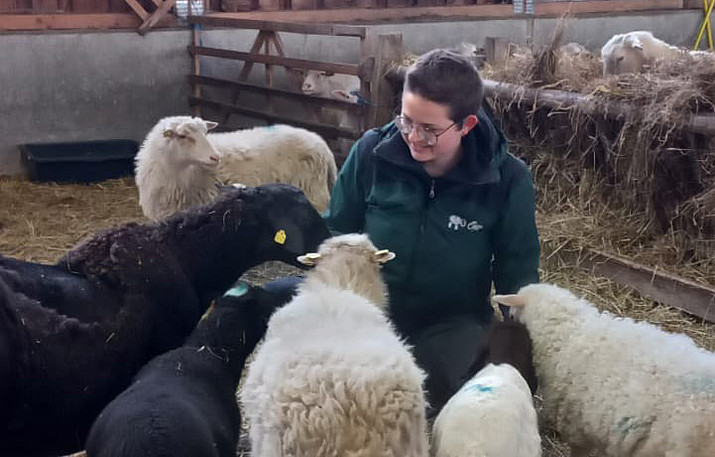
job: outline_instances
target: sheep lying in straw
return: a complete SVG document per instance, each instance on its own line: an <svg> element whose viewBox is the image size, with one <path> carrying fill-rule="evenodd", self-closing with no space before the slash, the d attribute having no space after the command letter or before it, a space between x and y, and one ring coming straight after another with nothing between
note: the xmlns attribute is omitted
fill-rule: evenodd
<svg viewBox="0 0 715 457"><path fill-rule="evenodd" d="M683 335L666 333L654 325L601 313L591 304L556 286L540 284L526 286L515 295L493 297L495 301L513 307L515 317L527 326L534 345L534 359L545 415L556 427L559 433L570 445L574 457L587 456L591 450L599 450L599 456L660 457L715 457L715 355L696 346L691 339Z"/></svg>
<svg viewBox="0 0 715 457"><path fill-rule="evenodd" d="M327 208L337 173L334 157L324 140L313 132L285 125L279 125L220 133L208 133L217 123L185 116L162 118L149 132L136 157L136 181L139 192L139 202L145 216L152 220L158 220L196 205L208 203L220 193L218 183L238 183L249 186L271 183L291 184L303 190L310 201L321 212Z"/></svg>
<svg viewBox="0 0 715 457"><path fill-rule="evenodd" d="M421 387L424 377L406 346L397 336L385 313L387 305L386 287L380 276L379 266L393 258L394 254L376 249L365 235L350 234L332 238L323 243L316 254L303 255L300 260L316 268L307 274L295 298L271 317L264 342L251 365L240 397L250 425L250 436L253 455L257 457L328 457L341 456L364 457L424 457L428 454L424 395Z"/></svg>
<svg viewBox="0 0 715 457"><path fill-rule="evenodd" d="M128 224L97 234L70 251L55 265L44 265L0 258L0 289L0 318L6 310L17 326L6 329L0 326L0 373L7 376L7 384L0 393L0 456L56 455L81 450L89 427L103 407L125 388L141 367L154 356L179 346L192 331L211 301L221 295L249 268L269 260L281 260L297 265L296 256L316 247L329 235L323 220L299 190L287 185L272 184L261 187L233 190L210 204L174 216L159 224Z"/></svg>

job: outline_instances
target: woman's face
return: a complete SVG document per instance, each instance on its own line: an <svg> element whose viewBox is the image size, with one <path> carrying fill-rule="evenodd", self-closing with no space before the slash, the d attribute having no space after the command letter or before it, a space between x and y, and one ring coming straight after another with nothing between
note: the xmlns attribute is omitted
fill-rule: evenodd
<svg viewBox="0 0 715 457"><path fill-rule="evenodd" d="M404 91L402 98L402 110L401 115L407 123L412 123L412 131L407 135L403 134L404 139L408 146L413 159L423 164L428 174L435 177L443 175L459 162L461 155L461 139L476 125L476 116L468 116L468 118L474 117L474 121L464 122L461 126L450 119L448 106L430 101L413 92ZM431 145L423 140L424 134L420 134L420 129L430 131L437 136L436 141Z"/></svg>

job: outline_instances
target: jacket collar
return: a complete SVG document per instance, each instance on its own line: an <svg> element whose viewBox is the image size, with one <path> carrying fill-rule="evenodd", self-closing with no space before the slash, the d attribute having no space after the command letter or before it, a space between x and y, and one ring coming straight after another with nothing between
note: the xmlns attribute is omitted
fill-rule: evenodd
<svg viewBox="0 0 715 457"><path fill-rule="evenodd" d="M446 173L442 179L477 185L497 183L500 179L499 168L506 155L507 149L507 143L504 136L484 110L480 108L478 115L479 122L472 131L462 139L463 156L455 168ZM374 154L396 165L414 172L425 177L429 177L421 164L412 158L406 143L394 124L390 123L383 128L383 140L375 147Z"/></svg>

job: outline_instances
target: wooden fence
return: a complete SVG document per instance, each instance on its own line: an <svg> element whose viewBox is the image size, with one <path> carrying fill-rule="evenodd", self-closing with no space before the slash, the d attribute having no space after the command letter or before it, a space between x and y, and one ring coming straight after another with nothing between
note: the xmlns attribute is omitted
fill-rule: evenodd
<svg viewBox="0 0 715 457"><path fill-rule="evenodd" d="M328 139L344 138L355 139L367 128L385 123L391 118L393 101L391 89L383 85L386 69L403 57L402 35L398 34L372 34L364 27L340 25L308 24L296 24L201 16L190 17L193 28L193 44L188 47L193 57L193 71L188 77L193 89L188 101L197 115L203 115L202 110L208 108L212 116L225 124L233 113L260 119L270 123L285 123L313 130ZM288 79L292 79L291 69L317 70L359 76L361 83L360 96L368 103L360 104L303 94L296 90L283 89L275 87L275 71L282 69L286 72ZM293 58L285 55L281 32L302 34L353 37L360 50L361 60L359 64L316 61ZM202 46L200 33L203 28L216 26L258 30L258 34L249 52ZM209 77L202 74L202 58L228 59L244 62L236 80ZM355 122L353 128L322 123L318 119L317 113L323 108L345 111ZM241 93L261 94L266 99L260 108L250 108L240 101ZM249 75L256 64L264 65L264 84L248 83ZM300 116L290 116L274 107L281 102L293 102L300 107L292 112L298 112ZM207 86L222 89L209 96L202 89ZM335 157L339 162L344 157Z"/></svg>

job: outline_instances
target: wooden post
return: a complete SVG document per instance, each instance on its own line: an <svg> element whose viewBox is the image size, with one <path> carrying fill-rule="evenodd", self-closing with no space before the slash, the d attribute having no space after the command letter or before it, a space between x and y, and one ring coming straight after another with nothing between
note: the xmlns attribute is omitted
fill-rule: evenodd
<svg viewBox="0 0 715 457"><path fill-rule="evenodd" d="M201 41L200 38L200 24L192 24L192 42L194 46L200 46ZM192 67L194 75L199 76L201 75L201 66L200 57L198 54L194 54L193 57ZM193 84L193 93L194 97L201 98L201 85L197 84ZM202 116L201 107L196 104L192 109L193 116L200 117Z"/></svg>
<svg viewBox="0 0 715 457"><path fill-rule="evenodd" d="M402 35L398 33L382 34L376 36L369 31L363 43L363 63L365 70L365 80L361 92L369 94L370 108L368 112L367 128L380 126L390 121L393 116L393 94L389 84L385 81L384 76L390 68L403 60L405 52Z"/></svg>

